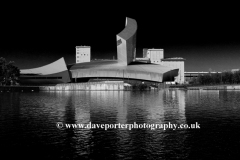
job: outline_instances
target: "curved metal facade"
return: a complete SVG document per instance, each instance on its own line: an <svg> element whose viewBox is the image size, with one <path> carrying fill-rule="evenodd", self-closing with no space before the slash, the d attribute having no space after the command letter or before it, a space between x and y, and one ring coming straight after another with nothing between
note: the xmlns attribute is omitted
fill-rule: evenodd
<svg viewBox="0 0 240 160"><path fill-rule="evenodd" d="M178 69L173 68L160 65L143 63L139 62L135 62L136 52L136 42L137 22L133 19L126 17L126 25L123 31L117 34L117 55L118 60L98 61L94 61L85 63L81 63L71 66L70 70L72 74L72 78L96 78L100 77L119 78L125 78L132 79L145 80L157 82L161 82L174 80L174 77L178 75Z"/></svg>
<svg viewBox="0 0 240 160"><path fill-rule="evenodd" d="M126 66L119 64L118 61L108 60L110 61L95 61L86 63L82 63L74 65L70 68L70 70L72 74L72 78L97 78L101 77L118 78L123 78L153 81L158 82L169 81L173 79L174 79L174 77L178 75L178 69L175 69L168 67L160 65L143 63L132 62L132 63Z"/></svg>
<svg viewBox="0 0 240 160"><path fill-rule="evenodd" d="M63 57L60 59L52 63L41 67L30 69L24 69L20 70L20 83L23 84L52 84L65 83L70 82L69 72L66 66L66 64Z"/></svg>
<svg viewBox="0 0 240 160"><path fill-rule="evenodd" d="M126 25L123 31L117 35L117 50L118 60L99 61L95 61L75 64L69 67L69 71L66 66L64 59L62 58L48 65L38 68L21 70L20 83L39 83L43 84L56 83L65 83L70 82L69 72L73 78L95 78L99 77L118 78L123 78L143 80L158 82L170 81L174 79L174 77L178 75L178 69L173 68L155 64L150 64L138 62L135 62L136 50L136 41L137 23L134 19L126 18Z"/></svg>

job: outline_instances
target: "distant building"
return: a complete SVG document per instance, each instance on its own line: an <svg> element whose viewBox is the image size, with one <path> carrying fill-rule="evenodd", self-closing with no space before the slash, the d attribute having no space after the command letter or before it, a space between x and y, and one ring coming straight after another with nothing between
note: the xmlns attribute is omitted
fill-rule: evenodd
<svg viewBox="0 0 240 160"><path fill-rule="evenodd" d="M76 46L76 63L90 62L91 58L91 50L90 46Z"/></svg>
<svg viewBox="0 0 240 160"><path fill-rule="evenodd" d="M192 79L197 78L200 76L208 75L211 74L209 75L216 74L220 74L223 72L184 72L184 74L185 80L188 84Z"/></svg>

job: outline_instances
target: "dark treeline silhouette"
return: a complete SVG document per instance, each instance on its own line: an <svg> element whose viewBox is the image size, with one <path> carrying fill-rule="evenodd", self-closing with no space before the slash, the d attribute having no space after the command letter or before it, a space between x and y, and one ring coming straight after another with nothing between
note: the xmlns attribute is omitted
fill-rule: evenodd
<svg viewBox="0 0 240 160"><path fill-rule="evenodd" d="M213 84L236 84L240 83L240 71L233 72L229 71L227 72L217 73L213 73L209 72L209 74L203 74L205 75L199 74L200 75L196 78L192 78L191 83L192 84L210 85Z"/></svg>
<svg viewBox="0 0 240 160"><path fill-rule="evenodd" d="M1 57L0 60L0 85L14 85L18 84L17 82L20 75L20 71L17 67L13 65L14 63L13 61L7 62L6 59Z"/></svg>

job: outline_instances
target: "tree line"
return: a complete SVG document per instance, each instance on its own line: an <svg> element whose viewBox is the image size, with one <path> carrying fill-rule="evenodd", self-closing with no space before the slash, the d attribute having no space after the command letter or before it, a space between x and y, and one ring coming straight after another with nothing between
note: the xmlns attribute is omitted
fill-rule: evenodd
<svg viewBox="0 0 240 160"><path fill-rule="evenodd" d="M7 62L5 58L1 57L0 60L0 85L17 85L18 83L18 79L20 75L20 69L19 71L18 67L14 66L14 62L12 61Z"/></svg>
<svg viewBox="0 0 240 160"><path fill-rule="evenodd" d="M240 71L233 72L229 71L225 72L219 73L213 73L209 72L208 74L198 74L200 75L196 78L192 78L191 83L192 84L199 84L203 85L216 84L236 84L240 83Z"/></svg>

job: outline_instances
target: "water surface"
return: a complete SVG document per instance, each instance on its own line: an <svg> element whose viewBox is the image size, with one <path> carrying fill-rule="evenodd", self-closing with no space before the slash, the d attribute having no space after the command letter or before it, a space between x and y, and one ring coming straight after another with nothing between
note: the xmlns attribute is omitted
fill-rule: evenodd
<svg viewBox="0 0 240 160"><path fill-rule="evenodd" d="M142 92L118 91L84 91L24 93L0 93L0 134L1 160L5 156L11 158L15 157L33 159L39 158L70 159L99 159L101 156L104 159L210 159L232 159L236 156L239 156L240 141L240 92L236 91L196 91L167 90L163 91L146 91ZM169 129L165 130L161 129L152 130L147 128L143 129L134 129L130 130L126 129L81 129L65 128L59 129L55 126L57 122L75 124L79 123L86 124L90 122L96 124L113 124L117 123L126 124L136 123L161 124L166 123L185 124L200 123L200 129L179 129L175 130Z"/></svg>

